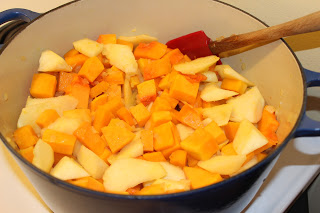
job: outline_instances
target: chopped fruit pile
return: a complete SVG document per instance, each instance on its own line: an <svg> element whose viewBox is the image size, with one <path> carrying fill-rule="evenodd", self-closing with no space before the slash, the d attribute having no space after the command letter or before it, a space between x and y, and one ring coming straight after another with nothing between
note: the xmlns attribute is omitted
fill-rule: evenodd
<svg viewBox="0 0 320 213"><path fill-rule="evenodd" d="M227 65L215 65L220 59L216 56L209 56L191 60L178 49L169 49L165 44L158 42L156 38L146 35L127 37L121 36L117 38L115 34L100 35L96 41L86 38L73 42L73 48L62 57L50 50L43 51L39 61L39 72L33 75L30 94L18 120L17 129L14 133L14 139L22 156L38 168L60 179L85 188L104 192L137 195L146 195L176 193L204 187L227 179L251 167L267 156L266 151L278 143L276 132L279 125L275 115L275 109L271 106L266 105L258 87Z"/></svg>

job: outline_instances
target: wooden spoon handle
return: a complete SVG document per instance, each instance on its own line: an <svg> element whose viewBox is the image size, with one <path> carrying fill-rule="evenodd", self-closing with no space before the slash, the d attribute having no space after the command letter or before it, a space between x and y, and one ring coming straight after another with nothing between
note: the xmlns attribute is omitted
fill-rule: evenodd
<svg viewBox="0 0 320 213"><path fill-rule="evenodd" d="M210 48L213 54L219 54L219 53L244 47L252 44L271 41L279 39L283 37L305 33L312 32L320 30L320 11L313 13L308 15L288 22L270 27L260 30L248 33L238 35L234 35L229 37L218 41L214 41L209 44L209 48Z"/></svg>

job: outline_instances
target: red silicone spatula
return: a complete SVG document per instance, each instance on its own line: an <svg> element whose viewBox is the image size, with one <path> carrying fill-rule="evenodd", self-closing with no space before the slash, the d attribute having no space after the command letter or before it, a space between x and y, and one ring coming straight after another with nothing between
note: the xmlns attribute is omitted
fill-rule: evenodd
<svg viewBox="0 0 320 213"><path fill-rule="evenodd" d="M167 46L172 49L179 48L182 53L188 55L192 59L200 57L208 56L213 54L218 55L223 52L233 50L250 45L258 43L262 43L272 41L279 39L283 37L305 33L312 32L320 30L320 11L313 13L308 15L285 23L270 27L260 30L248 33L238 35L234 35L224 39L217 41L212 41L203 31L199 31L171 40L167 42Z"/></svg>

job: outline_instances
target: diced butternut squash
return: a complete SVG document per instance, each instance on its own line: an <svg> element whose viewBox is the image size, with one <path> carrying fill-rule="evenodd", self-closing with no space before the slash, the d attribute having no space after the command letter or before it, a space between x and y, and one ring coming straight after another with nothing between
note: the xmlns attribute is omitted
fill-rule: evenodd
<svg viewBox="0 0 320 213"><path fill-rule="evenodd" d="M273 113L267 110L267 106L265 106L263 111L262 114L261 120L258 123L258 128L261 133L265 136L272 145L276 145L278 141L278 139L276 133L277 130L279 126L279 122L276 120L276 116L274 112Z"/></svg>
<svg viewBox="0 0 320 213"><path fill-rule="evenodd" d="M202 121L201 114L197 111L189 106L190 105L185 104L182 108L177 115L178 116L177 119L182 123L186 125L192 127L190 128L196 129L200 127L203 127Z"/></svg>
<svg viewBox="0 0 320 213"><path fill-rule="evenodd" d="M187 152L184 150L177 150L173 152L172 153L169 158L170 159L170 163L174 165L182 167L186 166L187 158Z"/></svg>
<svg viewBox="0 0 320 213"><path fill-rule="evenodd" d="M120 39L117 39L116 42L118 44L126 45L130 47L128 48L132 49L130 50L133 51L133 43L131 43L131 42Z"/></svg>
<svg viewBox="0 0 320 213"><path fill-rule="evenodd" d="M110 126L104 127L102 128L102 132L105 138L112 153L115 153L122 149L123 147L132 141L135 136L136 135L128 130L129 129L108 125Z"/></svg>
<svg viewBox="0 0 320 213"><path fill-rule="evenodd" d="M232 142L233 141L235 136L240 124L239 122L231 122L231 121L223 127L227 138Z"/></svg>
<svg viewBox="0 0 320 213"><path fill-rule="evenodd" d="M129 110L125 107L121 107L123 108L118 109L116 113L119 118L127 123L131 126L135 124L134 121L133 117Z"/></svg>
<svg viewBox="0 0 320 213"><path fill-rule="evenodd" d="M90 98L94 98L103 93L106 93L109 87L109 83L105 81L102 81L100 82L96 85L90 89L90 95L89 93Z"/></svg>
<svg viewBox="0 0 320 213"><path fill-rule="evenodd" d="M90 91L90 87L88 83L86 83L79 78L79 79L74 80L65 91L65 93L74 97L78 100L78 103L77 108L80 109L84 109L88 108L89 98Z"/></svg>
<svg viewBox="0 0 320 213"><path fill-rule="evenodd" d="M157 112L153 112L151 116L151 126L155 127L167 122L171 121L172 120L172 116L170 111L155 111Z"/></svg>
<svg viewBox="0 0 320 213"><path fill-rule="evenodd" d="M154 150L153 145L153 131L151 130L146 130L146 129L141 131L141 141L143 144L143 150L146 152L152 152Z"/></svg>
<svg viewBox="0 0 320 213"><path fill-rule="evenodd" d="M177 75L172 83L170 88L169 95L174 98L181 101L185 101L191 104L192 104L195 102L198 92L199 87L199 83L192 83L188 81L185 77L181 75Z"/></svg>
<svg viewBox="0 0 320 213"><path fill-rule="evenodd" d="M200 73L196 73L198 74L183 74L184 77L191 83L199 83L203 81L207 80L207 77L204 75Z"/></svg>
<svg viewBox="0 0 320 213"><path fill-rule="evenodd" d="M154 79L150 79L152 80L145 81L141 83L138 85L137 86L139 99L141 103L142 103L146 106L155 100L157 95L156 87Z"/></svg>
<svg viewBox="0 0 320 213"><path fill-rule="evenodd" d="M159 184L154 184L147 186L143 188L138 192L137 191L136 195L150 195L165 194L165 184L163 183Z"/></svg>
<svg viewBox="0 0 320 213"><path fill-rule="evenodd" d="M79 54L79 52L77 50L73 49L69 50L64 56L64 58L71 56L73 56Z"/></svg>
<svg viewBox="0 0 320 213"><path fill-rule="evenodd" d="M104 65L102 63L99 59L98 57L94 56L95 57L88 58L83 65L80 70L78 74L78 75L86 78L91 82L93 82L100 74L104 69Z"/></svg>
<svg viewBox="0 0 320 213"><path fill-rule="evenodd" d="M223 142L227 140L227 138L223 130L219 127L215 121L213 121L205 127L203 128L212 135L215 140L216 140L217 144L221 144Z"/></svg>
<svg viewBox="0 0 320 213"><path fill-rule="evenodd" d="M202 128L199 128L195 130L195 132L180 143L181 147L192 157L198 160L206 160L210 158L217 152L219 148L218 145L215 140L210 133L209 133Z"/></svg>
<svg viewBox="0 0 320 213"><path fill-rule="evenodd" d="M99 157L103 160L104 160L105 163L109 164L108 159L111 155L112 153L110 149L106 147L103 152ZM101 137L104 138L104 137L105 136Z"/></svg>
<svg viewBox="0 0 320 213"><path fill-rule="evenodd" d="M181 61L184 57L184 56L178 48L175 49L170 51L166 53L163 57L164 58L168 57L170 60L170 62L172 65L180 63Z"/></svg>
<svg viewBox="0 0 320 213"><path fill-rule="evenodd" d="M42 140L46 142L52 147L53 151L58 153L68 155L72 155L73 150L75 142L76 142L76 137L72 135L67 134L53 130L49 129L45 129L42 135Z"/></svg>
<svg viewBox="0 0 320 213"><path fill-rule="evenodd" d="M153 113L159 111L170 111L172 108L170 104L166 99L159 97L157 97L152 105L151 109L151 113Z"/></svg>
<svg viewBox="0 0 320 213"><path fill-rule="evenodd" d="M91 118L90 110L88 109L75 109L73 110L69 110L63 111L63 116L67 118L78 119L79 119L85 122L91 122L92 119Z"/></svg>
<svg viewBox="0 0 320 213"><path fill-rule="evenodd" d="M170 96L168 91L166 90L162 92L160 96L160 97L164 99L170 104L171 108L172 108L174 109L177 105L179 102L177 99L173 98Z"/></svg>
<svg viewBox="0 0 320 213"><path fill-rule="evenodd" d="M229 90L237 92L237 93L242 94L246 91L247 87L247 84L244 82L240 80L234 79L230 79L224 78L221 85L221 89Z"/></svg>
<svg viewBox="0 0 320 213"><path fill-rule="evenodd" d="M114 116L111 111L107 108L102 106L103 107L100 107L96 110L95 117L93 121L93 126L99 133L101 132L101 128L106 126L108 125L110 121Z"/></svg>
<svg viewBox="0 0 320 213"><path fill-rule="evenodd" d="M55 152L54 155L54 161L53 166L55 166L64 156L71 157L70 155L69 155L58 153Z"/></svg>
<svg viewBox="0 0 320 213"><path fill-rule="evenodd" d="M56 110L52 109L48 109L44 111L40 114L40 115L36 121L36 123L40 128L44 128L48 126L50 126L48 125L54 122L54 121L60 117Z"/></svg>
<svg viewBox="0 0 320 213"><path fill-rule="evenodd" d="M221 153L224 155L237 155L237 153L234 149L233 147L233 143L231 143L233 142L229 143L221 148Z"/></svg>
<svg viewBox="0 0 320 213"><path fill-rule="evenodd" d="M81 178L73 180L69 180L66 182L68 182L75 185L85 188L97 191L105 192L103 184L97 180L91 177L84 177L82 178Z"/></svg>
<svg viewBox="0 0 320 213"><path fill-rule="evenodd" d="M125 128L130 131L134 130L133 129L132 127L122 120L119 119L119 118L115 118L111 120L108 126L112 126L116 127Z"/></svg>
<svg viewBox="0 0 320 213"><path fill-rule="evenodd" d="M22 127L21 127L16 130L15 130L13 135L16 143L20 149L25 149L36 144L38 140L38 138L36 134L31 125L27 125Z"/></svg>
<svg viewBox="0 0 320 213"><path fill-rule="evenodd" d="M187 164L189 167L193 167L196 166L199 161L198 160L194 158L189 155L187 155Z"/></svg>
<svg viewBox="0 0 320 213"><path fill-rule="evenodd" d="M167 122L158 126L153 129L154 137L154 148L156 151L160 151L171 147L175 144L173 135L172 130L171 131L172 126L171 122Z"/></svg>
<svg viewBox="0 0 320 213"><path fill-rule="evenodd" d="M130 107L130 111L133 116L137 122L140 127L143 127L149 119L151 115L151 114L147 109L142 103L139 104L131 108Z"/></svg>
<svg viewBox="0 0 320 213"><path fill-rule="evenodd" d="M103 94L99 96L94 99L90 104L90 110L93 112L97 110L99 106L106 104L108 101L108 94Z"/></svg>
<svg viewBox="0 0 320 213"><path fill-rule="evenodd" d="M38 74L34 74L33 77L30 90L30 94L35 98L49 98L54 96L56 91L57 81L56 77L52 75L44 73L40 73Z"/></svg>
<svg viewBox="0 0 320 213"><path fill-rule="evenodd" d="M157 162L165 162L166 160L162 153L160 152L150 152L152 153L147 153L143 155L143 158L148 161Z"/></svg>
<svg viewBox="0 0 320 213"><path fill-rule="evenodd" d="M124 72L123 72L114 66L113 66L109 69L107 69L107 76L103 79L107 82L111 84L124 84Z"/></svg>
<svg viewBox="0 0 320 213"><path fill-rule="evenodd" d="M107 44L115 44L117 43L116 34L103 34L99 35L99 36L97 40L98 43Z"/></svg>
<svg viewBox="0 0 320 213"><path fill-rule="evenodd" d="M58 87L57 91L60 92L65 92L65 91L69 86L72 83L73 79L78 75L75 73L63 72L59 72L59 76Z"/></svg>
<svg viewBox="0 0 320 213"><path fill-rule="evenodd" d="M138 76L133 76L131 77L130 78L130 84L131 88L136 88L139 83L140 85L140 81Z"/></svg>
<svg viewBox="0 0 320 213"><path fill-rule="evenodd" d="M108 101L112 100L114 98L120 98L122 97L121 90L121 85L115 84L109 84L109 87L106 93L108 96Z"/></svg>
<svg viewBox="0 0 320 213"><path fill-rule="evenodd" d="M154 42L146 43L141 43L136 47L134 51L134 55L136 59L142 58L155 59L160 59L166 52L167 46L157 41L152 41Z"/></svg>
<svg viewBox="0 0 320 213"><path fill-rule="evenodd" d="M33 153L34 147L32 146L29 147L24 149L20 149L20 151L19 151L22 156L31 163L32 163L32 162L34 155Z"/></svg>
<svg viewBox="0 0 320 213"><path fill-rule="evenodd" d="M112 98L114 99L110 100L105 104L100 107L104 107L105 108L114 114L115 115L118 110L123 107L124 107L124 105L121 99L119 98Z"/></svg>
<svg viewBox="0 0 320 213"><path fill-rule="evenodd" d="M78 66L82 66L89 57L86 56L82 54L77 54L75 55L66 57L65 60L67 63L67 64L71 66L72 68L73 69Z"/></svg>
<svg viewBox="0 0 320 213"><path fill-rule="evenodd" d="M149 62L149 61L144 65L142 69L144 80L148 80L163 76L171 72L171 64L169 59L168 58L164 58L164 59L153 60Z"/></svg>
<svg viewBox="0 0 320 213"><path fill-rule="evenodd" d="M174 143L174 145L169 148L165 149L161 151L164 156L168 159L172 152L176 151L177 150L181 149L180 144L181 141L179 133L176 126L171 122L170 121L171 126L171 130L173 135Z"/></svg>
<svg viewBox="0 0 320 213"><path fill-rule="evenodd" d="M74 133L74 134L79 141L85 146L99 156L103 153L107 144L106 143L100 136L99 134L94 132L90 123L83 123Z"/></svg>
<svg viewBox="0 0 320 213"><path fill-rule="evenodd" d="M195 189L207 186L222 181L223 179L220 175L216 173L212 173L200 168L184 167L183 169L186 175L187 179L191 181L191 189Z"/></svg>

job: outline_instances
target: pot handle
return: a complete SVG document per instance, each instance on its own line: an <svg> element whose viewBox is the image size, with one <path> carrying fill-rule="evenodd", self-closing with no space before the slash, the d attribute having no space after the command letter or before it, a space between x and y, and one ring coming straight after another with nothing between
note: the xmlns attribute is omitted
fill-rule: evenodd
<svg viewBox="0 0 320 213"><path fill-rule="evenodd" d="M16 22L20 22L25 23L29 22L36 18L41 14L39 13L37 13L30 10L25 9L15 8L16 9L11 9L0 12L0 25L1 25L7 22L12 21L12 22L7 24L4 26L0 28L0 35L2 36L13 35L13 33L10 33L10 31L15 32L13 31L17 28L12 26L15 25L23 25L20 23L19 24ZM0 48L2 47L4 38L0 39ZM20 21L13 21L15 20L19 20Z"/></svg>
<svg viewBox="0 0 320 213"><path fill-rule="evenodd" d="M311 119L304 113L300 124L296 130L295 133L295 137L310 136L320 136L320 122ZM320 86L320 73L318 72L314 72L307 69L304 69L304 71L306 78L306 86L309 87Z"/></svg>

